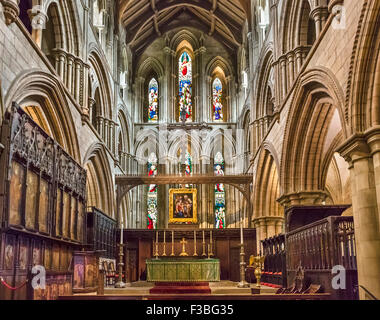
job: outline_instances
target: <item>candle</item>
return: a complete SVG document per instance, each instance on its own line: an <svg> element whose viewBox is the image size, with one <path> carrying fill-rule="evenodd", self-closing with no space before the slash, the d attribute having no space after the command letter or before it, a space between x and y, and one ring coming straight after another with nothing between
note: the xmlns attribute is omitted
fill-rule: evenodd
<svg viewBox="0 0 380 320"><path fill-rule="evenodd" d="M164 238L163 242L166 243L166 231L164 231Z"/></svg>
<svg viewBox="0 0 380 320"><path fill-rule="evenodd" d="M203 235L203 242L205 242L205 234L204 229L202 233Z"/></svg>
<svg viewBox="0 0 380 320"><path fill-rule="evenodd" d="M123 244L123 218L121 215L121 222L120 231L121 233L120 244Z"/></svg>
<svg viewBox="0 0 380 320"><path fill-rule="evenodd" d="M194 242L196 246L196 231L194 229Z"/></svg>
<svg viewBox="0 0 380 320"><path fill-rule="evenodd" d="M210 232L210 243L212 243L212 229Z"/></svg>
<svg viewBox="0 0 380 320"><path fill-rule="evenodd" d="M156 245L158 242L158 231L156 231Z"/></svg>
<svg viewBox="0 0 380 320"><path fill-rule="evenodd" d="M174 231L172 231L172 242L174 245Z"/></svg>

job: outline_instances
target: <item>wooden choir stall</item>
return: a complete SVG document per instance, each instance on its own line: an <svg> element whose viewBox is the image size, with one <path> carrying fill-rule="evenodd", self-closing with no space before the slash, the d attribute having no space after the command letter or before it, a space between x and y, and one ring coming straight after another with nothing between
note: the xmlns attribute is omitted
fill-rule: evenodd
<svg viewBox="0 0 380 320"><path fill-rule="evenodd" d="M86 171L55 141L44 132L18 105L14 104L6 113L1 130L1 142L4 146L0 158L0 230L1 256L5 258L0 263L0 300L23 299L56 299L59 295L72 295L73 273L72 257L74 251L81 250L85 241L86 209ZM32 288L32 278L40 272L42 267L46 272L46 289Z"/></svg>

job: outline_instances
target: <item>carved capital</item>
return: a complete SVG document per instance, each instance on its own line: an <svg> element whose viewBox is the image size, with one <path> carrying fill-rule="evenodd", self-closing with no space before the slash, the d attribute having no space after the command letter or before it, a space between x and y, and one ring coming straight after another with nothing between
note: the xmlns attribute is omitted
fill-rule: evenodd
<svg viewBox="0 0 380 320"><path fill-rule="evenodd" d="M18 0L0 0L3 6L5 21L6 25L9 25L14 22L19 15L20 11L18 4Z"/></svg>

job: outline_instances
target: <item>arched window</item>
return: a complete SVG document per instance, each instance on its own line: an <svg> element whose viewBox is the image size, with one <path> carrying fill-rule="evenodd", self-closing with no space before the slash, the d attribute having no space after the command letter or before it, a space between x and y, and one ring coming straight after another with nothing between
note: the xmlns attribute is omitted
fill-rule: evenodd
<svg viewBox="0 0 380 320"><path fill-rule="evenodd" d="M189 152L186 152L185 167L185 175L188 176L192 175L192 158Z"/></svg>
<svg viewBox="0 0 380 320"><path fill-rule="evenodd" d="M216 121L223 121L223 106L222 102L223 92L223 87L222 83L219 78L215 78L214 82L213 83L213 120Z"/></svg>
<svg viewBox="0 0 380 320"><path fill-rule="evenodd" d="M148 122L157 122L158 120L158 83L155 78L152 78L149 84L149 99L148 118Z"/></svg>
<svg viewBox="0 0 380 320"><path fill-rule="evenodd" d="M149 187L148 191L147 200L147 228L151 230L156 229L157 227L157 218L158 214L157 205L157 185L153 184L152 183ZM156 155L153 153L149 156L148 163L148 174L151 178L157 175L157 159Z"/></svg>
<svg viewBox="0 0 380 320"><path fill-rule="evenodd" d="M215 185L215 228L219 229L223 229L226 227L225 222L225 210L226 206L225 199L225 191L224 186L221 182ZM215 155L214 164L214 174L218 176L224 176L224 159L221 153L219 152Z"/></svg>
<svg viewBox="0 0 380 320"><path fill-rule="evenodd" d="M190 122L192 121L192 62L191 58L185 50L180 57L179 62L179 105L180 119L181 121Z"/></svg>

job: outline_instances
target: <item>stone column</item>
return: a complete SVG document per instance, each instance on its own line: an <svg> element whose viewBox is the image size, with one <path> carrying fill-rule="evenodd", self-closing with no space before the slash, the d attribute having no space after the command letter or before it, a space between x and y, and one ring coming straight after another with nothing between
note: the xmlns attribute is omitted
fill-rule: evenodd
<svg viewBox="0 0 380 320"><path fill-rule="evenodd" d="M74 88L73 73L73 69L74 61L75 57L73 55L69 54L68 56L67 65L67 78L66 76L67 85L66 85L70 93L74 94Z"/></svg>
<svg viewBox="0 0 380 320"><path fill-rule="evenodd" d="M75 60L75 85L74 94L75 100L79 103L80 98L81 80L81 76L82 62L79 58Z"/></svg>
<svg viewBox="0 0 380 320"><path fill-rule="evenodd" d="M163 95L167 99L163 99L163 102L159 108L160 110L160 122L168 123L167 122L169 121L169 117L171 90L172 92L171 83L171 76L172 72L171 68L172 64L171 62L172 56L171 50L169 47L165 47L164 50L165 68L164 83L163 87L165 91Z"/></svg>
<svg viewBox="0 0 380 320"><path fill-rule="evenodd" d="M281 74L282 88L282 92L281 99L283 99L286 97L287 91L287 78L286 61L286 56L282 56L281 58L280 56Z"/></svg>
<svg viewBox="0 0 380 320"><path fill-rule="evenodd" d="M206 92L207 92L207 88L205 88L205 58L206 48L203 46L199 48L198 60L199 66L199 75L198 79L199 83L199 91L197 95L201 98L198 99L198 105L196 106L199 114L199 118L198 116L199 121L206 121L207 117L207 109L208 111Z"/></svg>
<svg viewBox="0 0 380 320"><path fill-rule="evenodd" d="M380 191L377 187L379 184L380 171L379 154L380 149L379 138L374 139L370 138L370 147L363 136L356 136L344 144L339 151L350 165L350 172L353 206L358 274L359 285L363 286L373 294L380 298L380 242L379 209L378 202ZM366 295L363 290L360 290L360 299L366 299Z"/></svg>
<svg viewBox="0 0 380 320"><path fill-rule="evenodd" d="M289 73L288 75L289 85L290 87L293 83L295 75L294 68L294 54L293 52L289 52L287 56L288 62L288 66Z"/></svg>
<svg viewBox="0 0 380 320"><path fill-rule="evenodd" d="M316 37L318 38L326 22L326 18L328 14L328 10L327 7L323 7L321 6L313 9L310 15L314 20L315 21L316 31Z"/></svg>

